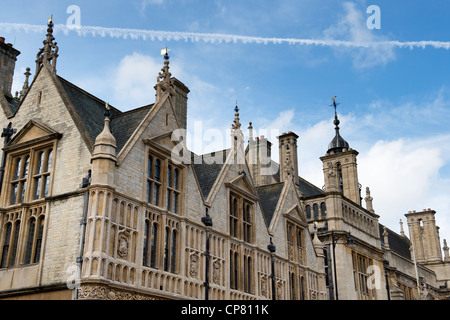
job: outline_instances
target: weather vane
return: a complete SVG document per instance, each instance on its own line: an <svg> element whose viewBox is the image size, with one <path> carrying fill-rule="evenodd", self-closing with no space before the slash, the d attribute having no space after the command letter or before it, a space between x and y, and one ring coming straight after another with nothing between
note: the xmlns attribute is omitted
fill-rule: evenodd
<svg viewBox="0 0 450 320"><path fill-rule="evenodd" d="M334 107L335 111L335 115L337 116L337 106L341 104L342 103L336 103L336 99L334 99L338 96L334 96L332 99L332 105L331 103L330 107Z"/></svg>
<svg viewBox="0 0 450 320"><path fill-rule="evenodd" d="M161 55L163 55L165 60L169 60L170 57L168 53L168 52L171 50L166 47L165 49L161 50Z"/></svg>

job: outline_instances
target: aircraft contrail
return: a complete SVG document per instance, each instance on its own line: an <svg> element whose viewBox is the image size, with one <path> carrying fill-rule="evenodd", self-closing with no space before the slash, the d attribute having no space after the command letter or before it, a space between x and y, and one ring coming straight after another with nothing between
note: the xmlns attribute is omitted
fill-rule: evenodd
<svg viewBox="0 0 450 320"><path fill-rule="evenodd" d="M305 45L335 47L361 48L380 47L417 48L424 49L428 47L439 49L450 49L450 41L435 41L431 40L417 41L399 41L395 40L370 42L343 40L323 39L278 38L276 37L261 37L214 33L204 33L150 30L88 26L71 27L62 24L54 25L54 32L62 32L67 35L71 32L75 32L80 36L94 36L140 40L138 39L146 40L198 42L213 43L230 43L257 44L274 44ZM8 31L14 30L18 31L42 33L46 30L47 26L16 23L0 23L0 29Z"/></svg>

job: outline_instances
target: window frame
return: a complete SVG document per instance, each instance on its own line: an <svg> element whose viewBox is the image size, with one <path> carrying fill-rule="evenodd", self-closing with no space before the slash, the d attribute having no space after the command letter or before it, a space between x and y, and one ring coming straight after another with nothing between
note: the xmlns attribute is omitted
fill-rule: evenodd
<svg viewBox="0 0 450 320"><path fill-rule="evenodd" d="M183 166L174 164L170 159L170 154L156 150L147 146L147 153L145 165L145 183L143 199L150 205L157 208L180 216L184 211L183 201L184 197L184 177L185 171ZM157 159L160 163L159 170L159 180L156 179L156 165ZM155 190L158 190L158 202L155 204ZM177 176L177 186L174 185L175 180L175 176ZM154 189L156 185L158 189Z"/></svg>
<svg viewBox="0 0 450 320"><path fill-rule="evenodd" d="M230 191L228 198L229 206L229 210L228 214L229 220L228 226L229 230L229 235L233 238L241 240L246 243L250 244L254 243L254 228L255 210L255 206L254 202L250 200L246 197L238 194L238 193Z"/></svg>
<svg viewBox="0 0 450 320"><path fill-rule="evenodd" d="M16 206L25 203L32 203L40 201L52 195L53 183L56 160L57 140L53 138L51 142L48 141L36 144L28 143L22 143L4 148L4 152L7 152L6 158L5 174L5 178L3 182L2 202L4 207ZM35 173L38 159L38 154L44 151L44 162L41 173ZM36 179L40 180L39 191L39 197L35 199L33 194L36 186ZM16 178L16 167L19 157L22 161L19 176L20 177ZM12 193L14 184L18 184L17 192L15 194L15 200L12 204ZM27 175L23 176L26 158L28 158ZM48 163L48 155L51 151L51 161ZM45 179L46 183L41 183Z"/></svg>

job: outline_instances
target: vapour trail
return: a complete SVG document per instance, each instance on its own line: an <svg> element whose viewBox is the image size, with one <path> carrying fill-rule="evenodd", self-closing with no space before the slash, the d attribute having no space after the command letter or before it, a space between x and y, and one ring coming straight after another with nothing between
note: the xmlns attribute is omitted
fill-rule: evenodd
<svg viewBox="0 0 450 320"><path fill-rule="evenodd" d="M395 40L370 42L362 42L342 40L324 39L275 38L265 37L246 36L229 34L164 31L135 29L119 28L110 28L95 26L81 26L78 28L68 27L67 25L59 24L54 26L55 33L62 32L66 35L70 32L75 32L80 36L94 36L140 40L177 41L215 43L230 43L257 44L272 44L307 45L333 47L363 48L376 47L389 47L408 48L412 49L416 48L420 48L424 49L428 47L439 49L450 49L450 42L446 41L435 41L431 40L419 41L399 41ZM0 23L0 29L7 31L17 30L18 31L44 33L47 27L46 26L15 23Z"/></svg>

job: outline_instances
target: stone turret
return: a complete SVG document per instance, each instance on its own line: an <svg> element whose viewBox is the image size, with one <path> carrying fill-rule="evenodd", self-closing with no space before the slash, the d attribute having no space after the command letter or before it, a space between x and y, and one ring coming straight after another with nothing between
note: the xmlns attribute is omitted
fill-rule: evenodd
<svg viewBox="0 0 450 320"><path fill-rule="evenodd" d="M92 169L92 176L91 180L92 185L104 185L113 186L114 182L115 168L117 160L116 153L117 146L115 137L112 134L110 130L110 113L108 104L106 104L106 110L103 130L97 137L95 141L92 158L91 157Z"/></svg>

